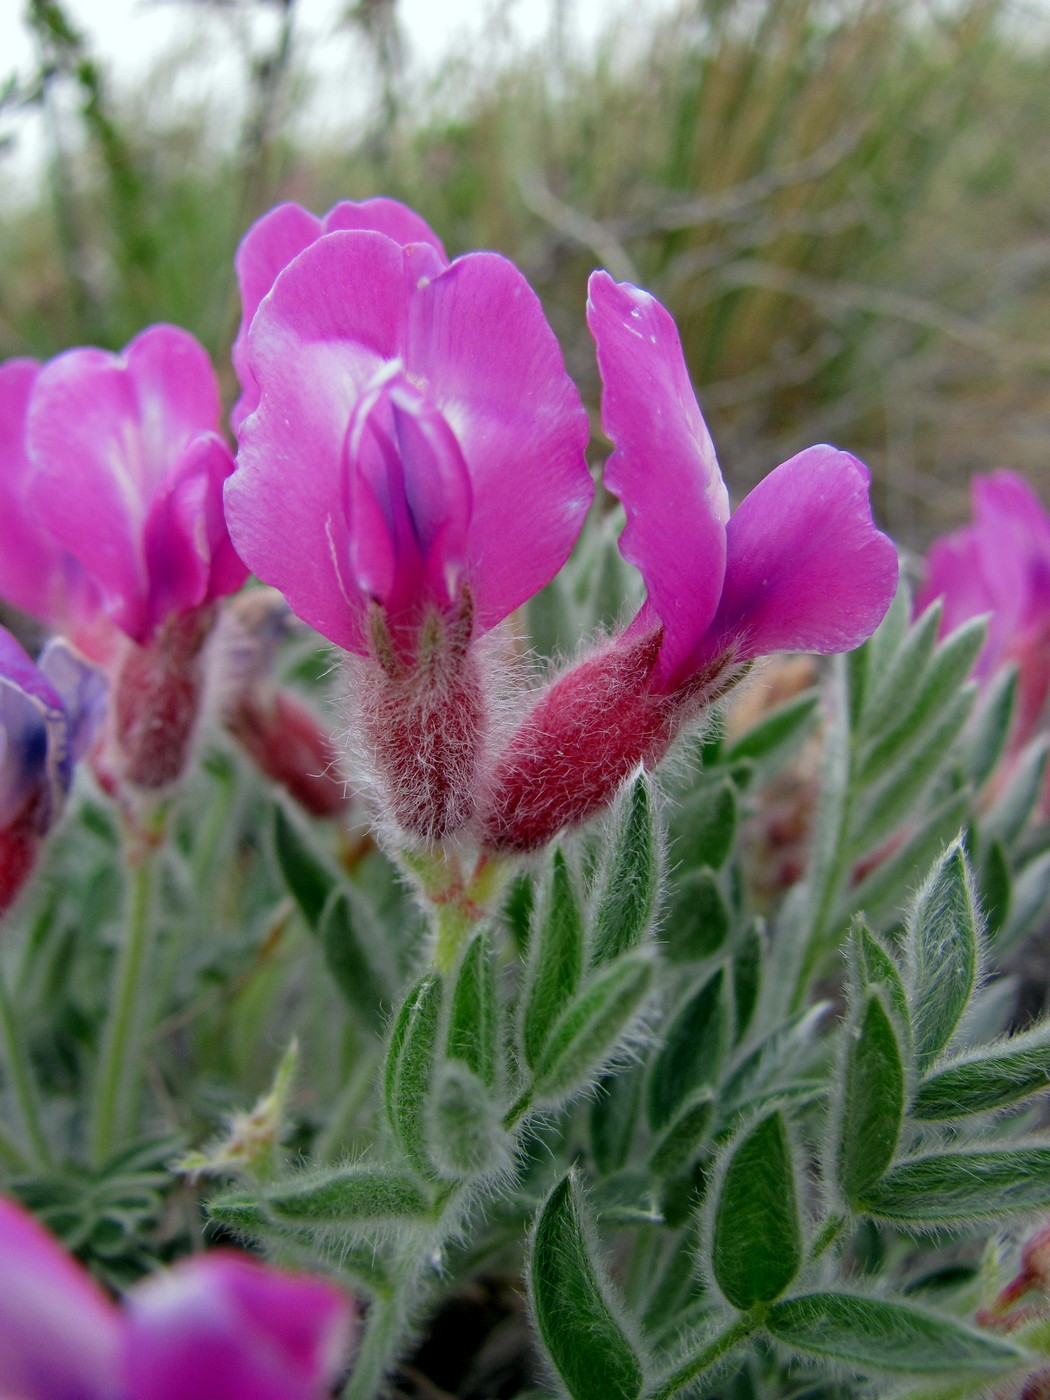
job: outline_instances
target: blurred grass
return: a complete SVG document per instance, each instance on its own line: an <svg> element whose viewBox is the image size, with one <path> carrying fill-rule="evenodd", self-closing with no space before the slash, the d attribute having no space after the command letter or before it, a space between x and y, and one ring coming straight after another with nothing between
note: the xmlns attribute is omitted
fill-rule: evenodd
<svg viewBox="0 0 1050 1400"><path fill-rule="evenodd" d="M41 71L20 100L43 107L52 124L50 184L25 205L8 209L0 233L0 353L48 355L81 340L118 346L150 319L173 319L197 333L219 358L232 395L226 352L238 319L231 257L245 225L278 198L295 198L320 212L338 198L390 193L420 209L455 252L488 245L515 259L538 289L590 407L597 406L597 374L582 315L587 273L598 264L651 288L677 315L692 374L734 493L808 442L827 439L861 454L873 468L881 520L912 544L963 515L969 474L1009 464L1050 495L1050 13L993 0L934 5L885 0L697 0L649 26L612 24L595 53L573 53L554 31L546 43L496 64L487 48L458 56L424 88L402 79L392 1L358 5L355 14L380 68L374 119L320 146L297 135L295 108L311 78L296 56L294 0L282 0L270 48L244 57L246 106L238 139L219 141L204 111L164 109L147 90L115 105L106 89L104 56L90 54L55 0L30 0ZM176 82L178 60L156 82ZM373 77L347 71L348 85Z"/></svg>

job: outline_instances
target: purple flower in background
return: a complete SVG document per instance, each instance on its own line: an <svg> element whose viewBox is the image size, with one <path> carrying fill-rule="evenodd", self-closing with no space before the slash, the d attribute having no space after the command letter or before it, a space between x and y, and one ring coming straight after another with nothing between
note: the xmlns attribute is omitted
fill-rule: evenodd
<svg viewBox="0 0 1050 1400"><path fill-rule="evenodd" d="M156 325L138 335L120 356L89 347L70 350L43 366L31 386L26 413L25 453L30 469L24 496L32 519L56 551L72 557L99 590L104 609L114 623L141 646L149 645L165 620L204 606L241 586L247 573L231 545L222 510L222 488L234 462L218 431L220 408L217 381L205 351L191 335L173 326Z"/></svg>
<svg viewBox="0 0 1050 1400"><path fill-rule="evenodd" d="M354 1310L349 1299L325 1280L274 1270L241 1255L219 1251L200 1255L135 1286L118 1307L32 1217L12 1201L0 1198L0 1274L6 1285L0 1294L0 1384L3 1393L24 1400L324 1400L342 1369L353 1332Z"/></svg>
<svg viewBox="0 0 1050 1400"><path fill-rule="evenodd" d="M258 307L286 265L323 235L339 230L373 231L386 235L400 245L427 244L436 252L440 266L448 263L442 243L420 216L395 200L379 196L362 202L340 201L321 219L295 203L284 203L265 213L248 231L237 250L236 267L242 302L242 319L231 354L243 391L232 413L234 429L259 405L259 389L248 359L248 332Z"/></svg>
<svg viewBox="0 0 1050 1400"><path fill-rule="evenodd" d="M260 577L280 590L298 615L346 651L370 658L353 682L358 724L385 810L404 831L431 842L463 824L472 812L487 720L487 682L473 642L546 584L568 558L593 496L585 457L589 423L537 298L513 264L492 253L472 253L447 264L436 240L414 214L386 202L396 237L372 230L322 232L283 269L254 313L247 337L247 395L258 394L258 408L240 423L238 465L226 488L227 520L239 553ZM268 248L275 229L263 221L245 243ZM261 288L280 258L259 258ZM300 220L301 212L285 210L277 227ZM241 256L242 282L257 257Z"/></svg>
<svg viewBox="0 0 1050 1400"><path fill-rule="evenodd" d="M1015 473L1003 469L988 476L975 476L972 483L973 523L934 541L927 554L924 581L916 596L916 610L921 611L940 598L943 606L941 630L944 635L978 614L990 614L987 637L975 669L978 680L985 681L1003 666L1016 662L1019 672L1018 713L1013 742L1020 746L1032 736L1044 713L1050 689L1050 516L1029 484Z"/></svg>
<svg viewBox="0 0 1050 1400"><path fill-rule="evenodd" d="M31 870L43 839L60 814L71 783L74 761L83 756L101 720L106 686L102 675L60 640L50 642L35 665L15 639L0 627L0 913L15 899Z"/></svg>
<svg viewBox="0 0 1050 1400"><path fill-rule="evenodd" d="M872 634L897 589L898 563L895 548L872 524L866 467L848 454L823 445L805 450L775 469L747 496L733 516L711 439L693 394L673 319L651 295L598 271L591 277L588 313L603 382L602 424L614 447L603 481L623 503L628 521L620 539L621 554L641 571L648 598L626 632L558 679L536 705L497 763L482 829L490 849L523 851L537 848L600 808L638 764L658 762L682 727L738 678L741 664L776 650L846 652Z"/></svg>

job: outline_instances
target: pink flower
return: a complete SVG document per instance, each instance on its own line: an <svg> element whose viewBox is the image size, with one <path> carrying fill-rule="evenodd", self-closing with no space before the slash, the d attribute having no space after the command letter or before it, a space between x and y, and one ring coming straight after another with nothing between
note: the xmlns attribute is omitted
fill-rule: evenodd
<svg viewBox="0 0 1050 1400"><path fill-rule="evenodd" d="M237 549L258 575L281 591L297 614L346 651L370 658L354 685L361 732L387 812L402 829L430 842L463 825L472 812L486 727L487 682L473 642L548 582L569 556L594 492L584 455L589 435L587 418L537 299L517 269L494 253L473 253L447 264L436 240L409 211L400 210L393 232L337 230L318 236L283 269L252 317L247 339L247 396L257 394L258 409L240 423L238 468L226 487L227 518ZM278 260L259 257L262 286ZM259 225L256 238L267 247L273 230ZM242 254L242 281L252 260Z"/></svg>
<svg viewBox="0 0 1050 1400"><path fill-rule="evenodd" d="M567 559L594 492L584 458L588 422L536 297L515 267L494 253L471 253L447 266L430 242L400 244L377 232L332 232L316 240L288 265L254 315L248 339L248 361L261 395L258 411L240 425L238 467L226 488L227 516L237 548L255 573L281 590L297 614L346 650L369 653L369 607L379 605L394 628L417 629L428 605L445 612L470 590L474 631L488 630L549 581Z"/></svg>
<svg viewBox="0 0 1050 1400"><path fill-rule="evenodd" d="M1018 715L1013 742L1023 744L1036 731L1050 695L1050 517L1030 486L1017 474L1002 469L988 476L976 476L972 483L974 523L934 541L927 554L925 579L915 599L918 612L940 598L943 604L941 630L944 635L978 614L990 613L987 637L974 671L979 680L985 681L1003 666L1016 661L1019 669Z"/></svg>
<svg viewBox="0 0 1050 1400"><path fill-rule="evenodd" d="M92 348L73 349L46 364L36 376L28 397L25 449L30 471L24 494L29 517L57 554L71 556L97 588L109 618L139 645L147 646L166 619L201 607L241 586L247 574L230 541L222 511L222 486L233 467L232 456L217 431L220 408L217 381L204 349L186 331L160 324L144 331L119 355Z"/></svg>
<svg viewBox="0 0 1050 1400"><path fill-rule="evenodd" d="M711 440L690 384L676 329L668 313L652 296L599 271L591 277L588 314L603 380L602 423L615 448L605 470L604 482L624 504L628 522L619 542L622 555L642 572L648 598L626 632L558 679L537 704L496 765L491 809L482 818L486 841L493 849L532 850L600 808L637 765L657 762L683 726L738 678L741 664L776 650L842 652L857 646L877 627L895 592L899 568L894 545L872 525L865 466L848 454L826 446L809 448L778 467L747 496L733 516Z"/></svg>
<svg viewBox="0 0 1050 1400"><path fill-rule="evenodd" d="M8 1283L0 1294L0 1385L19 1400L323 1400L340 1372L352 1333L354 1311L347 1297L323 1280L270 1269L244 1256L219 1251L199 1255L134 1287L121 1307L111 1301L80 1266L23 1209L10 1200L0 1199L0 1275Z"/></svg>

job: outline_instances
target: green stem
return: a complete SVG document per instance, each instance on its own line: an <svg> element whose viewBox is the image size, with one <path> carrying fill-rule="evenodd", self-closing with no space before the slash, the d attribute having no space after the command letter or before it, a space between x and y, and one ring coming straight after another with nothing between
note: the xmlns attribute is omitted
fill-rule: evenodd
<svg viewBox="0 0 1050 1400"><path fill-rule="evenodd" d="M354 1357L353 1368L341 1395L341 1400L373 1400L382 1389L385 1378L397 1360L421 1292L419 1285L433 1250L436 1238L428 1233L425 1237L413 1233L406 1241L393 1275L390 1292L374 1298L367 1315L363 1337ZM436 1232L437 1241L445 1237L442 1233Z"/></svg>
<svg viewBox="0 0 1050 1400"><path fill-rule="evenodd" d="M455 903L438 904L435 909L435 925L436 937L433 960L435 968L443 974L448 976L453 971L458 955L478 919Z"/></svg>
<svg viewBox="0 0 1050 1400"><path fill-rule="evenodd" d="M25 1046L13 1013L4 977L0 974L0 1029L10 1084L17 1102L33 1165L44 1166L50 1161L50 1151L40 1123L34 1077ZM25 1153L16 1147L16 1151L25 1160Z"/></svg>
<svg viewBox="0 0 1050 1400"><path fill-rule="evenodd" d="M757 1330L760 1325L760 1318L754 1313L741 1316L723 1332L714 1338L696 1355L683 1363L653 1390L649 1394L648 1400L669 1400L711 1368L733 1349Z"/></svg>
<svg viewBox="0 0 1050 1400"><path fill-rule="evenodd" d="M130 867L130 900L126 937L119 954L114 980L114 992L103 1037L91 1142L92 1156L97 1165L104 1162L125 1133L141 1068L141 1041L147 970L152 941L151 900L154 851L142 854Z"/></svg>

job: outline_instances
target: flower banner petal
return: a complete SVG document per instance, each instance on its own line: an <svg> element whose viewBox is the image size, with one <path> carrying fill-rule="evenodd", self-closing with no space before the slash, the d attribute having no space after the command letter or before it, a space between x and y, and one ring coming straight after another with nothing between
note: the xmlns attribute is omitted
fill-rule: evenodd
<svg viewBox="0 0 1050 1400"><path fill-rule="evenodd" d="M596 272L590 278L587 317L596 344L603 385L602 426L615 448L604 469L603 484L623 502L628 520L618 546L623 557L638 568L646 584L649 603L666 629L658 667L659 682L668 690L693 667L703 638L717 608L724 576L729 502L711 439L694 396L673 318L655 298L627 283L616 284L607 272Z"/></svg>

